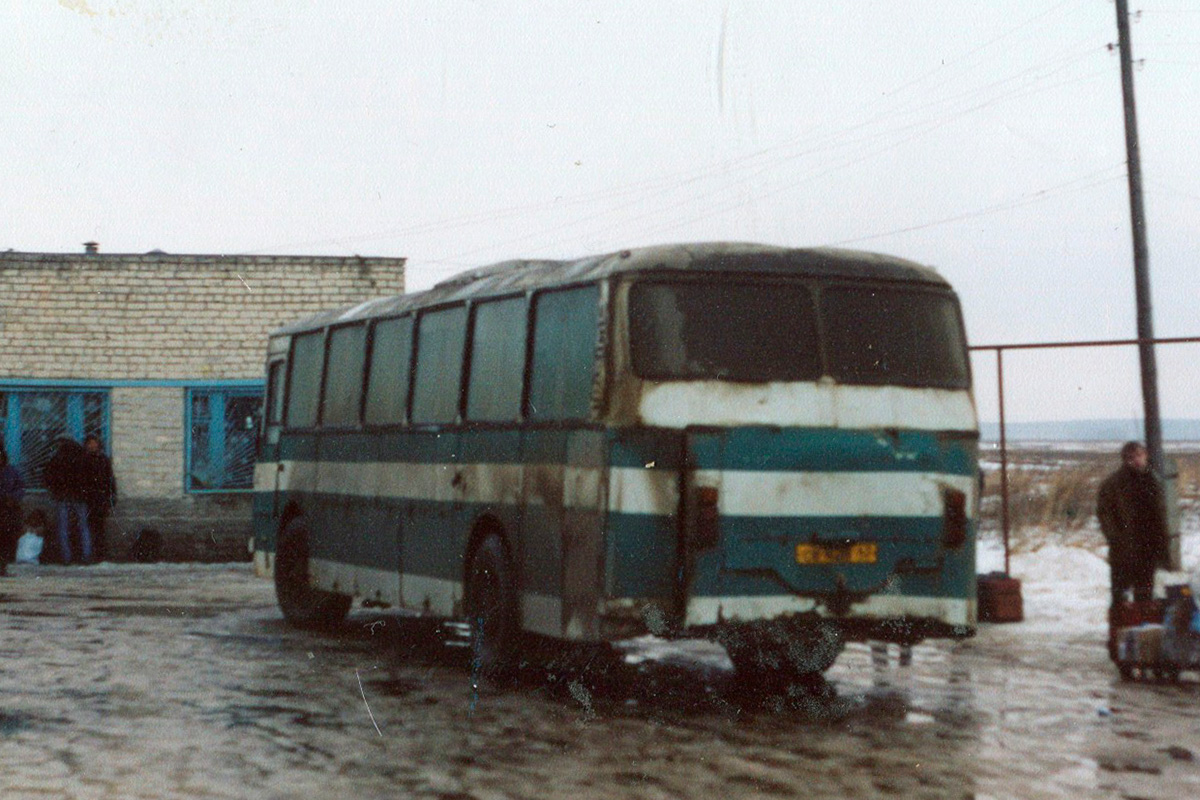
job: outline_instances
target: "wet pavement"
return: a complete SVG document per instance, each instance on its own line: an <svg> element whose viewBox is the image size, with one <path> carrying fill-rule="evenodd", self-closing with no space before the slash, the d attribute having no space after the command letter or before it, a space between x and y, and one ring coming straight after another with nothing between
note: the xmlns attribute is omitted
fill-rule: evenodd
<svg viewBox="0 0 1200 800"><path fill-rule="evenodd" d="M305 633L284 626L270 586L244 566L104 565L92 568L21 567L0 583L0 794L6 798L479 798L863 797L1040 798L1200 798L1200 676L1187 675L1182 685L1122 684L1105 658L1102 635L1057 639L1017 626L985 626L973 641L918 645L909 667L874 662L867 646L850 646L830 672L827 690L776 694L740 684L719 649L702 643L668 647L659 642L631 644L625 661L560 648L506 689L475 685L465 647L455 633L391 612L356 608L343 628L331 634Z"/></svg>

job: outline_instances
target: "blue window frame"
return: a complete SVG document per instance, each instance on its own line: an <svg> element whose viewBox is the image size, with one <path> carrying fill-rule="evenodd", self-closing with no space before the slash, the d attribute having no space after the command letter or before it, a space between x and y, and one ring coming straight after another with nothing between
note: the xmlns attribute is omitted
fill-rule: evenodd
<svg viewBox="0 0 1200 800"><path fill-rule="evenodd" d="M108 389L65 387L48 384L16 387L0 385L0 432L11 463L17 467L29 489L39 491L44 489L42 475L45 465L53 454L56 440L66 435L80 442L88 435L97 435L109 453L110 394Z"/></svg>
<svg viewBox="0 0 1200 800"><path fill-rule="evenodd" d="M262 389L243 386L234 387L192 388L188 390L186 403L185 490L192 493L247 491L253 489L256 435L260 426L262 409Z"/></svg>

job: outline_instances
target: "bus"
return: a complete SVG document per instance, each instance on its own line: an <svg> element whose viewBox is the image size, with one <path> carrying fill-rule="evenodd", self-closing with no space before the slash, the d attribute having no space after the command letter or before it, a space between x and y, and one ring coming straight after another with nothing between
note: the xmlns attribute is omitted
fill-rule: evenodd
<svg viewBox="0 0 1200 800"><path fill-rule="evenodd" d="M738 673L806 678L826 671L848 640L901 642L971 636L976 622L975 533L979 499L978 434L965 334L957 295L935 270L894 256L835 249L791 249L740 242L646 247L576 260L510 261L460 274L424 291L333 310L271 332L267 346L265 408L255 475L253 554L257 574L273 578L282 614L293 625L318 629L342 621L354 600L466 623L482 668L500 670L539 637L605 644L643 635L713 639L723 644Z"/></svg>

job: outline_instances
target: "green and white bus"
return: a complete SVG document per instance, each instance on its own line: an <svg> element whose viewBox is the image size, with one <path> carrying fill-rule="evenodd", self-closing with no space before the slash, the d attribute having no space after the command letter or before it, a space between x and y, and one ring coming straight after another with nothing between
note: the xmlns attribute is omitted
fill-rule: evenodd
<svg viewBox="0 0 1200 800"><path fill-rule="evenodd" d="M845 640L913 641L972 635L975 623L975 533L978 499L978 434L964 330L955 293L933 269L889 256L833 249L791 249L745 244L696 244L645 248L570 261L512 261L462 274L425 291L327 312L271 333L267 353L267 393L255 483L254 565L273 580L285 619L300 626L324 626L344 618L353 599L469 622L478 657L490 668L515 656L528 634L582 642L614 641L648 633L722 641L739 671L771 668L808 676L829 668Z"/></svg>

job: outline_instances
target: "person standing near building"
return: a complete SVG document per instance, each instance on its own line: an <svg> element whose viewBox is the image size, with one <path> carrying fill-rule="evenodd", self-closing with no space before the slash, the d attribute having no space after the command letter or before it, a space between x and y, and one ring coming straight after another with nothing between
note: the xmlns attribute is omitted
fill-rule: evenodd
<svg viewBox="0 0 1200 800"><path fill-rule="evenodd" d="M45 485L56 503L58 520L58 537L62 561L66 564L72 563L71 524L73 518L78 526L80 550L80 563L89 564L92 558L92 548L86 501L87 478L84 448L73 439L64 437L59 440L58 448L45 467L43 475Z"/></svg>
<svg viewBox="0 0 1200 800"><path fill-rule="evenodd" d="M21 534L23 519L21 502L25 491L23 480L14 466L10 463L2 441L0 441L0 575L7 574L8 565L14 561L16 552L17 542Z"/></svg>
<svg viewBox="0 0 1200 800"><path fill-rule="evenodd" d="M92 553L95 561L103 561L106 555L106 530L107 520L116 501L117 495L117 487L110 460L104 451L99 436L89 435L85 438L84 447L85 500L87 507L87 516L92 538Z"/></svg>
<svg viewBox="0 0 1200 800"><path fill-rule="evenodd" d="M1151 600L1155 569L1169 567L1168 530L1162 486L1150 469L1147 449L1140 442L1128 442L1121 449L1122 466L1101 484L1097 500L1097 513L1102 531L1109 545L1112 603L1114 607L1123 602L1126 591L1131 590L1135 601Z"/></svg>

